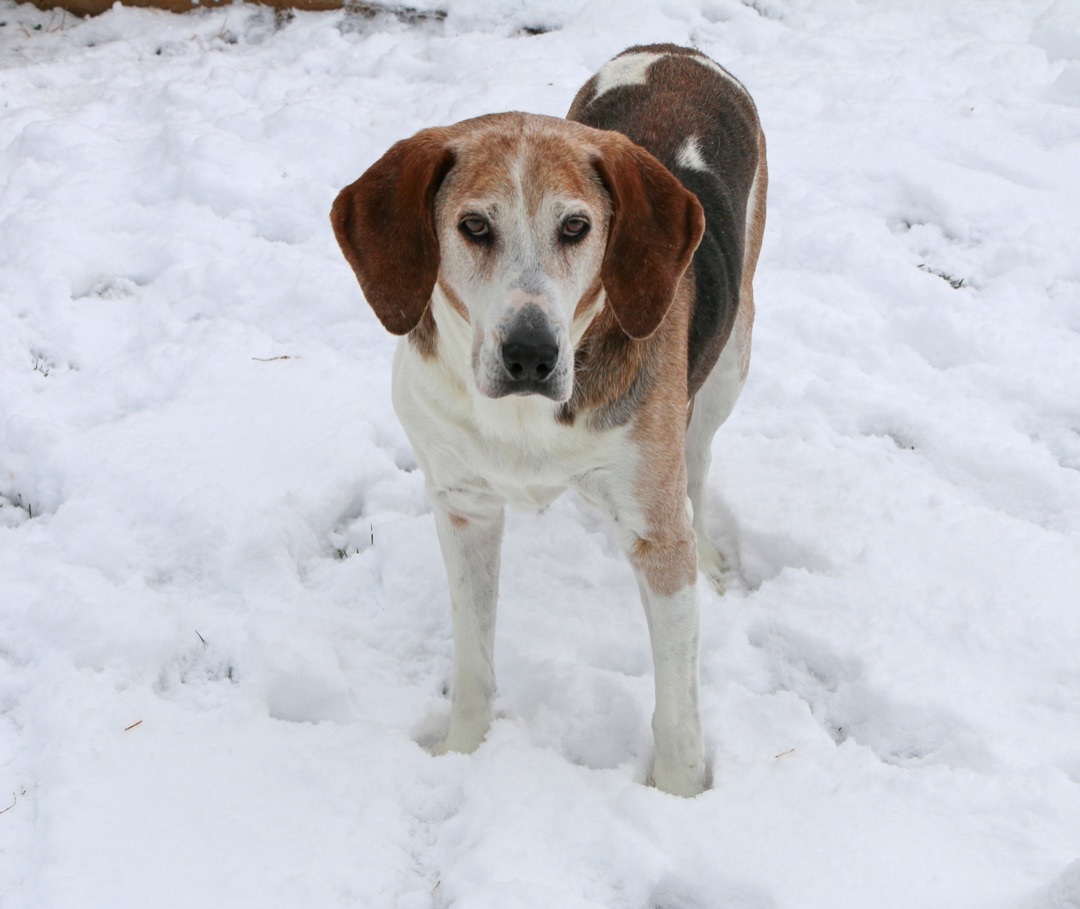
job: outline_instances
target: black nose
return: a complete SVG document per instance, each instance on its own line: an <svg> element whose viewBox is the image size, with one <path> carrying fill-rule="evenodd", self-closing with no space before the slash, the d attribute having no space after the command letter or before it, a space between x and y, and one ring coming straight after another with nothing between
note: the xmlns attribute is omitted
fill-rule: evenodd
<svg viewBox="0 0 1080 909"><path fill-rule="evenodd" d="M529 385L545 382L553 372L557 364L558 356L558 348L555 336L545 324L537 324L537 320L525 318L509 332L502 346L502 356L504 365L512 381Z"/></svg>
<svg viewBox="0 0 1080 909"><path fill-rule="evenodd" d="M516 340L505 342L502 349L503 362L512 379L516 381L546 381L554 369L557 361L558 347L550 343Z"/></svg>

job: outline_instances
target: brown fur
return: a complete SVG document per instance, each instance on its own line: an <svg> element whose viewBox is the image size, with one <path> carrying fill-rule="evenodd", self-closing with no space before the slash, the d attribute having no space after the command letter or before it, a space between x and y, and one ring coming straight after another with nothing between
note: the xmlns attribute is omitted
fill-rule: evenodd
<svg viewBox="0 0 1080 909"><path fill-rule="evenodd" d="M415 329L428 306L438 270L439 255L434 223L434 197L446 174L454 164L453 155L446 143L446 130L430 129L391 147L361 178L340 192L332 208L331 221L341 249L353 269L371 307L387 330L400 336Z"/></svg>
<svg viewBox="0 0 1080 909"><path fill-rule="evenodd" d="M664 55L650 66L644 84L620 85L597 97L600 76L594 76L579 90L567 115L571 119L604 130L618 130L643 147L681 179L700 179L678 163L678 152L688 137L695 136L706 160L723 179L721 193L700 199L710 209L707 235L719 239L727 254L720 273L725 275L724 300L707 330L689 339L691 347L688 365L690 395L694 395L704 382L733 331L741 303L741 286L749 287L749 277L739 275L744 263L757 262L746 249L745 203L757 168L764 163L764 144L754 103L739 85L713 69L709 60L693 49L670 44L631 47L618 56L643 53ZM764 185L760 185L757 219L764 220ZM743 318L752 320L752 295ZM749 335L747 331L746 358L748 366ZM699 258L709 244L703 243ZM697 322L692 308L691 323Z"/></svg>
<svg viewBox="0 0 1080 909"><path fill-rule="evenodd" d="M640 451L638 474L635 481L637 497L643 508L648 528L647 535L636 544L631 556L657 594L669 596L697 581L697 552L695 538L686 504L686 468L684 455L687 401L686 336L691 300L690 288L684 283L668 316L655 337L646 342L655 346L651 359L650 392L642 400L631 435Z"/></svg>
<svg viewBox="0 0 1080 909"><path fill-rule="evenodd" d="M671 306L675 290L688 266L704 230L704 214L696 197L682 187L667 169L649 153L619 134L610 132L605 135L606 144L595 164L612 198L613 213L602 271L602 278L612 310L626 334L636 340L647 338L657 329Z"/></svg>
<svg viewBox="0 0 1080 909"><path fill-rule="evenodd" d="M627 117L625 133L637 144L648 149L663 162L673 158L686 137L692 135L717 139L753 153L757 147L754 138L754 127L758 120L755 106L749 95L717 74L709 78L710 70L695 62L691 68L685 65L684 58L704 56L693 49L671 44L630 47L616 58L639 53L666 54L649 68L647 82L643 85L615 89L611 94L624 93L618 105L627 104L633 113ZM568 119L588 124L590 120L588 109L596 94L599 77L593 76L577 93L567 114ZM713 114L720 100L729 110L729 115L720 123ZM635 92L647 92L650 104L646 107L636 104Z"/></svg>
<svg viewBox="0 0 1080 909"><path fill-rule="evenodd" d="M438 338L437 325L429 305L424 311L419 321L409 334L410 343L424 359L431 359L437 355Z"/></svg>

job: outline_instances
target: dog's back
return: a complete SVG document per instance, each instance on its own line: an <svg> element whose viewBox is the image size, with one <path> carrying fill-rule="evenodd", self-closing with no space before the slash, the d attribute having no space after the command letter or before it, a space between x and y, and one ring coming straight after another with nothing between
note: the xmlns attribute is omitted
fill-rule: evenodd
<svg viewBox="0 0 1080 909"><path fill-rule="evenodd" d="M701 387L731 335L738 315L747 332L753 316L752 280L764 223L765 171L764 140L753 101L741 83L711 59L694 50L669 44L632 47L610 61L578 91L567 117L594 128L619 131L654 155L701 201L706 217L706 231L693 259L694 303L688 343L688 389L691 396Z"/></svg>

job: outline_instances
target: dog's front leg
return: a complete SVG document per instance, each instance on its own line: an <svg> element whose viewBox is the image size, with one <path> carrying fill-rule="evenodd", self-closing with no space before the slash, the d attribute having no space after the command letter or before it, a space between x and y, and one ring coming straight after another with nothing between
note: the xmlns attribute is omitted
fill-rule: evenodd
<svg viewBox="0 0 1080 909"><path fill-rule="evenodd" d="M654 663L655 687L655 705L652 723L655 745L653 781L658 789L680 796L694 796L706 789L706 770L698 695L699 609L696 583L687 584L677 591L658 590L635 558L640 591L648 624ZM697 558L692 535L690 540L676 545L687 552L673 556L681 560Z"/></svg>
<svg viewBox="0 0 1080 909"><path fill-rule="evenodd" d="M582 477L577 489L588 499L606 512L635 572L648 624L654 663L655 705L652 724L656 746L652 780L658 789L681 796L696 796L706 788L706 771L698 692L699 632L696 541L685 493L687 481L680 462L668 473L652 471L650 492L654 493L643 510L638 486L626 486L626 471L593 471Z"/></svg>
<svg viewBox="0 0 1080 909"><path fill-rule="evenodd" d="M450 722L446 737L436 749L436 753L456 752L471 753L481 744L491 725L491 707L495 691L494 656L494 637L501 545L504 523L502 502L486 501L483 508L457 509L445 493L432 496L438 534L448 579L451 599L454 657Z"/></svg>

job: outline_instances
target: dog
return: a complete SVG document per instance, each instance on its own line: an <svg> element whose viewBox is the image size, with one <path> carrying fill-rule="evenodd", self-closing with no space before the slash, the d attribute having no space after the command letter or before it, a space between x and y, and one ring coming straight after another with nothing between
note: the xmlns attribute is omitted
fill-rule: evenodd
<svg viewBox="0 0 1080 909"><path fill-rule="evenodd" d="M489 115L423 131L396 144L335 199L330 217L337 240L377 318L400 339L393 365L393 402L426 480L450 588L454 652L449 728L437 752L474 752L489 731L495 687L493 648L504 504L540 509L569 487L607 514L637 577L650 633L655 672L653 785L669 793L693 797L709 783L698 703L698 568L719 586L726 564L706 535L706 482L712 438L735 404L748 371L754 310L752 283L764 230L767 173L765 143L754 103L745 88L720 65L696 50L664 44L632 47L609 61L579 90L566 119L514 112Z"/></svg>

